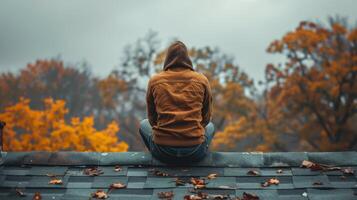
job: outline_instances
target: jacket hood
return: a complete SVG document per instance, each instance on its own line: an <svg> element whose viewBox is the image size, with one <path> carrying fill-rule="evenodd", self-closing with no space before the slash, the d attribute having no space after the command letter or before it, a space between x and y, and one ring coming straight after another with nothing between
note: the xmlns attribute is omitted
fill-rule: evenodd
<svg viewBox="0 0 357 200"><path fill-rule="evenodd" d="M170 45L170 46L167 51L167 54L165 60L163 69L166 71L168 68L175 67L186 67L192 70L193 70L192 63L188 55L187 46L186 48L185 44L180 41L177 41Z"/></svg>

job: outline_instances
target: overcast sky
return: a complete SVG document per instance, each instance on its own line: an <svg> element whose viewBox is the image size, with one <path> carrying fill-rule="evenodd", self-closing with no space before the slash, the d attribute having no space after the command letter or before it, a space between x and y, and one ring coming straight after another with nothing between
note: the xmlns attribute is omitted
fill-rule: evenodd
<svg viewBox="0 0 357 200"><path fill-rule="evenodd" d="M114 1L104 0L60 0L56 1L22 0L0 0L0 72L9 70L15 71L38 59L55 57L60 55L65 62L76 63L86 60L90 65L93 73L100 75L105 75L118 65L125 45L133 43L140 37L144 36L150 29L158 32L163 44L175 37L186 43L188 47L212 46L219 47L221 51L235 57L236 62L256 80L262 79L266 63L276 61L280 58L265 53L265 49L272 40L277 39L287 32L295 28L301 20L326 21L328 16L337 14L348 17L351 24L356 24L357 18L357 0L174 0L118 0Z"/></svg>

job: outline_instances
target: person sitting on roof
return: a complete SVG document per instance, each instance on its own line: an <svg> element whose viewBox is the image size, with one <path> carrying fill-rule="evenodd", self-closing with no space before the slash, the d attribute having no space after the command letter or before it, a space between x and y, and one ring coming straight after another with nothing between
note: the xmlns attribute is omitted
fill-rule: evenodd
<svg viewBox="0 0 357 200"><path fill-rule="evenodd" d="M149 80L146 96L148 119L145 119L141 122L139 132L146 146L153 156L163 162L171 163L194 162L203 159L207 153L209 145L214 135L215 131L214 125L210 121L212 110L212 98L211 91L208 79L204 75L197 72L193 69L185 44L177 40L168 48L162 72L155 75Z"/></svg>

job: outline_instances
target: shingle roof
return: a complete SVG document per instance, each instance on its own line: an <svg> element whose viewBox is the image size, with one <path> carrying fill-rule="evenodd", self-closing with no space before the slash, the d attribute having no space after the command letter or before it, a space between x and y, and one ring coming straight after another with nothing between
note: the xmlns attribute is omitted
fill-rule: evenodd
<svg viewBox="0 0 357 200"><path fill-rule="evenodd" d="M357 173L344 173L340 170L314 170L300 167L303 161L308 160L316 163L337 166L357 171L357 152L326 152L320 153L298 152L272 153L240 153L214 152L208 155L202 162L194 164L185 163L181 166L168 166L152 158L149 153L141 152L114 153L78 152L14 152L10 153L2 152L0 163L0 199L32 199L36 192L41 193L42 199L89 200L92 193L100 189L107 191L111 183L120 182L125 184L127 188L110 190L108 199L158 199L158 192L173 191L173 199L184 199L185 195L193 195L199 191L208 194L210 198L228 197L233 198L238 197L242 198L244 192L257 195L261 199L287 199L291 200L340 199L357 199ZM203 189L194 190L194 186L190 182L191 177L205 178L207 183ZM86 175L83 171L89 167L98 167L103 173L95 177ZM260 184L272 178L276 178L281 182L277 185L271 185L265 188ZM53 174L64 183L57 185L49 184ZM175 178L182 180L184 185L176 186ZM217 174L216 178L207 180L208 174ZM121 171L114 171L116 165L120 165ZM20 193L27 195L22 197Z"/></svg>

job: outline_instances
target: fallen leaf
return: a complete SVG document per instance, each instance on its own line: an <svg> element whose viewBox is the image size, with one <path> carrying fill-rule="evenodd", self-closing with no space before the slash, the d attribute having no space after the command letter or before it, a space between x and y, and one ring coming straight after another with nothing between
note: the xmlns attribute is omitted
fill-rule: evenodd
<svg viewBox="0 0 357 200"><path fill-rule="evenodd" d="M322 185L324 184L320 181L316 181L312 184L315 185Z"/></svg>
<svg viewBox="0 0 357 200"><path fill-rule="evenodd" d="M278 169L277 168L276 173L281 174L283 173L283 170L282 169Z"/></svg>
<svg viewBox="0 0 357 200"><path fill-rule="evenodd" d="M261 174L257 171L255 170L250 170L246 173L249 175L257 176Z"/></svg>
<svg viewBox="0 0 357 200"><path fill-rule="evenodd" d="M96 167L92 167L84 169L84 172L83 173L89 176L99 176L99 175L104 173L102 170Z"/></svg>
<svg viewBox="0 0 357 200"><path fill-rule="evenodd" d="M167 191L165 192L159 192L157 193L158 197L158 198L162 199L166 199L169 200L170 199L171 200L172 199L174 195L173 191Z"/></svg>
<svg viewBox="0 0 357 200"><path fill-rule="evenodd" d="M206 177L209 179L213 179L217 178L217 174L213 173L211 174L210 174Z"/></svg>
<svg viewBox="0 0 357 200"><path fill-rule="evenodd" d="M114 183L113 182L110 186L111 189L121 189L126 187L126 185L122 183L118 182Z"/></svg>
<svg viewBox="0 0 357 200"><path fill-rule="evenodd" d="M195 194L190 195L186 195L184 196L184 200L197 200L208 199L209 195L206 193L200 191Z"/></svg>
<svg viewBox="0 0 357 200"><path fill-rule="evenodd" d="M122 171L122 168L118 165L116 165L114 168L115 173L116 172L118 172Z"/></svg>
<svg viewBox="0 0 357 200"><path fill-rule="evenodd" d="M195 189L200 189L205 188L206 182L205 184L205 179L193 178L191 178L191 182L194 186Z"/></svg>
<svg viewBox="0 0 357 200"><path fill-rule="evenodd" d="M191 195L186 195L184 196L184 200L202 200L203 198L193 194Z"/></svg>
<svg viewBox="0 0 357 200"><path fill-rule="evenodd" d="M310 161L304 160L301 165L301 167L305 168L309 168L312 171L319 171L317 170L330 171L341 170L341 168L339 167L327 165L315 163Z"/></svg>
<svg viewBox="0 0 357 200"><path fill-rule="evenodd" d="M42 198L41 194L39 192L35 192L34 197L33 195L33 200L41 200Z"/></svg>
<svg viewBox="0 0 357 200"><path fill-rule="evenodd" d="M314 171L319 170L323 170L323 167L320 165L307 160L303 160L301 167L308 168Z"/></svg>
<svg viewBox="0 0 357 200"><path fill-rule="evenodd" d="M58 185L63 184L62 180L60 179L53 179L49 181L49 184Z"/></svg>
<svg viewBox="0 0 357 200"><path fill-rule="evenodd" d="M269 178L269 183L272 184L278 185L280 182L277 178L271 178L270 180Z"/></svg>
<svg viewBox="0 0 357 200"><path fill-rule="evenodd" d="M22 197L26 196L27 195L23 192L21 191L23 190L17 189L15 190L18 195Z"/></svg>
<svg viewBox="0 0 357 200"><path fill-rule="evenodd" d="M169 174L161 171L160 170L152 169L148 171L151 171L154 175L159 176L165 176L163 177L169 176Z"/></svg>
<svg viewBox="0 0 357 200"><path fill-rule="evenodd" d="M281 182L276 178L272 178L268 180L261 184L262 187L267 187L271 185L277 185Z"/></svg>
<svg viewBox="0 0 357 200"><path fill-rule="evenodd" d="M243 192L243 196L242 200L259 200L260 199L256 194L246 193L248 192Z"/></svg>
<svg viewBox="0 0 357 200"><path fill-rule="evenodd" d="M108 195L102 190L98 190L94 193L92 193L92 197L95 198L100 199L104 199L108 198Z"/></svg>
<svg viewBox="0 0 357 200"><path fill-rule="evenodd" d="M344 173L342 174L348 174L353 175L354 174L354 170L353 169L349 167L350 168L344 168L340 170Z"/></svg>

